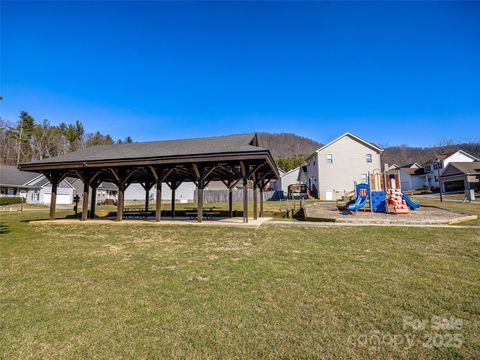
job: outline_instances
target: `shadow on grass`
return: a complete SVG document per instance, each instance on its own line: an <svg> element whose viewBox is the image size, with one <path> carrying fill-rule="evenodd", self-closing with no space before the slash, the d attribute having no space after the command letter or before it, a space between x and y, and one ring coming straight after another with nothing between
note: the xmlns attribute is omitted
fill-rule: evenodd
<svg viewBox="0 0 480 360"><path fill-rule="evenodd" d="M5 223L0 223L0 235L7 234L10 232L9 229L8 225L4 224Z"/></svg>

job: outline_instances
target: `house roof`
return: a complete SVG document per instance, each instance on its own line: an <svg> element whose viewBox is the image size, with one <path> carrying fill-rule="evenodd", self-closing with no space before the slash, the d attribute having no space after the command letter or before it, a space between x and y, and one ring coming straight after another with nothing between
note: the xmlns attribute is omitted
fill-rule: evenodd
<svg viewBox="0 0 480 360"><path fill-rule="evenodd" d="M410 163L408 164L407 164L399 166L398 167L403 169L406 168L413 168L415 166L419 167L421 166L417 163Z"/></svg>
<svg viewBox="0 0 480 360"><path fill-rule="evenodd" d="M256 134L244 134L242 135L233 135L213 137L143 142L125 144L99 145L52 158L30 162L20 166L31 164L46 164L111 160L168 157L173 156L192 155L211 154L239 152L257 152L264 149L256 146Z"/></svg>
<svg viewBox="0 0 480 360"><path fill-rule="evenodd" d="M338 137L325 145L318 149L307 158L308 159L312 157L315 154L319 152L333 144L338 141L347 136L352 138L352 139L356 140L361 143L362 143L368 147L372 148L374 150L379 152L383 152L383 149L374 143L370 142L367 141L349 132L347 132Z"/></svg>
<svg viewBox="0 0 480 360"><path fill-rule="evenodd" d="M404 167L400 167L401 171L407 174L416 176L425 175L425 172L423 168L418 168Z"/></svg>
<svg viewBox="0 0 480 360"><path fill-rule="evenodd" d="M467 175L475 175L480 174L480 161L476 161L474 162L453 162L449 163L447 167L455 167L459 172L464 174Z"/></svg>
<svg viewBox="0 0 480 360"><path fill-rule="evenodd" d="M0 165L0 185L5 186L12 186L28 188L39 188L51 185L47 178L43 175L36 173L24 171L19 170L16 166L4 165ZM59 184L59 187L64 188L69 187L73 187L68 181L64 180Z"/></svg>
<svg viewBox="0 0 480 360"><path fill-rule="evenodd" d="M36 173L24 171L20 171L16 166L4 165L0 165L0 185L23 186L34 179L42 175Z"/></svg>
<svg viewBox="0 0 480 360"><path fill-rule="evenodd" d="M460 150L456 150L448 152L442 153L435 155L435 157L429 160L423 164L425 166L433 162L437 159L444 160L455 154L459 152L463 154L468 157L469 157L475 161L478 161L479 159L472 155L464 151L459 149Z"/></svg>
<svg viewBox="0 0 480 360"><path fill-rule="evenodd" d="M118 188L114 183L110 182L102 182L97 188L97 190L109 190L118 191Z"/></svg>

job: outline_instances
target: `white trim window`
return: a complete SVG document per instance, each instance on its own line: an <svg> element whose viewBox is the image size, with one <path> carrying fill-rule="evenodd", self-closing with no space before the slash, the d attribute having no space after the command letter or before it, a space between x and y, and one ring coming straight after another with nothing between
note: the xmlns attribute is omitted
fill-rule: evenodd
<svg viewBox="0 0 480 360"><path fill-rule="evenodd" d="M329 153L327 154L326 155L326 163L328 164L332 164L333 162L333 154Z"/></svg>
<svg viewBox="0 0 480 360"><path fill-rule="evenodd" d="M367 179L367 174L362 174L361 177L361 181L362 183L366 183L368 182Z"/></svg>
<svg viewBox="0 0 480 360"><path fill-rule="evenodd" d="M366 162L368 163L372 163L373 159L372 160L372 155L373 154L369 153L367 154L366 155Z"/></svg>

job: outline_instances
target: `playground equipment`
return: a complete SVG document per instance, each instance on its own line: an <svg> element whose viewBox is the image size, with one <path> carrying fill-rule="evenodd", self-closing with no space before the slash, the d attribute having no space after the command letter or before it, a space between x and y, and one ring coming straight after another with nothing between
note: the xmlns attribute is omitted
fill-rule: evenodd
<svg viewBox="0 0 480 360"><path fill-rule="evenodd" d="M421 206L414 202L405 194L401 191L400 172L395 169L389 169L387 164L385 164L385 171L375 170L374 172L367 175L367 183L354 183L355 193L355 203L348 205L347 209L352 212L357 212L364 207L368 203L370 212L377 212L390 213L389 209L395 214L408 214L410 210L416 210Z"/></svg>

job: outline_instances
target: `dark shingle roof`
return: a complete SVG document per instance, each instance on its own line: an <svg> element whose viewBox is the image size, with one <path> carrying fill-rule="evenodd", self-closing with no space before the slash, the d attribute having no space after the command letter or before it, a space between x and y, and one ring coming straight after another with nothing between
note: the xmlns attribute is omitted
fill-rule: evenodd
<svg viewBox="0 0 480 360"><path fill-rule="evenodd" d="M477 162L453 162L448 164L453 166L465 174L471 174L475 175L476 174L480 174L480 161L475 161Z"/></svg>
<svg viewBox="0 0 480 360"><path fill-rule="evenodd" d="M223 153L246 152L252 151L265 150L256 146L252 145L255 138L255 134L245 134L243 135L235 135L201 138L157 141L126 144L119 144L95 146L56 157L32 162L32 164L43 164L84 161L111 160L129 159L159 157Z"/></svg>
<svg viewBox="0 0 480 360"><path fill-rule="evenodd" d="M28 182L40 176L38 173L23 171L18 170L16 166L4 165L0 165L0 185L11 185L22 186Z"/></svg>

